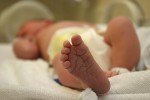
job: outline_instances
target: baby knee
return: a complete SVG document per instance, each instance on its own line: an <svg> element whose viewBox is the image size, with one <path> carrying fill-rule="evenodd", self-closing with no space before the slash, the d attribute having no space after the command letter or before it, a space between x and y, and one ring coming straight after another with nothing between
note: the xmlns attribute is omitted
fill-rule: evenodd
<svg viewBox="0 0 150 100"><path fill-rule="evenodd" d="M131 28L132 24L132 23L130 19L126 17L122 16L120 16L115 18L110 22L112 25L116 25L118 27L126 27L130 26Z"/></svg>

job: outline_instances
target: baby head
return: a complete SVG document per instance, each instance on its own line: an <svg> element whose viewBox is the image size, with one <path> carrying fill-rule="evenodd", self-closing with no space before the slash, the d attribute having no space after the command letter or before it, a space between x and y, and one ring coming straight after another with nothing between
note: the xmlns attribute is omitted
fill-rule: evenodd
<svg viewBox="0 0 150 100"><path fill-rule="evenodd" d="M51 24L52 24L52 21L49 21L45 20L43 21L31 21L26 23L21 27L19 33L18 31L17 36L13 44L13 49L15 54L18 58L25 59L35 59L40 57L40 50L38 44L36 40L36 36L40 33L41 30L45 28Z"/></svg>

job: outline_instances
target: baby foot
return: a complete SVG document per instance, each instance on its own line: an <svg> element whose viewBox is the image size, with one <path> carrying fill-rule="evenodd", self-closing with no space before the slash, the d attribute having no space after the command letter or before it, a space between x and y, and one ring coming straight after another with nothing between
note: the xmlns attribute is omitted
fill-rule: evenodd
<svg viewBox="0 0 150 100"><path fill-rule="evenodd" d="M65 41L63 45L63 48L61 52L62 56L61 57L61 61L62 61L65 68L72 74L79 79L85 84L87 85L95 91L95 92L100 93L104 93L108 91L109 89L109 84L108 80L105 75L103 71L101 70L99 66L94 59L90 52L88 48L84 43L80 36L78 35L76 35L71 38L72 44L68 41Z"/></svg>

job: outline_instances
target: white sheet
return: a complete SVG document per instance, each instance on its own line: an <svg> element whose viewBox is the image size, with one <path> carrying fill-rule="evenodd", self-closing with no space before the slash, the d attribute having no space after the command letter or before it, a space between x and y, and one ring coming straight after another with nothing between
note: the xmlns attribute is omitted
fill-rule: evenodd
<svg viewBox="0 0 150 100"><path fill-rule="evenodd" d="M24 100L29 99L34 100L32 99L45 100L65 100L69 98L69 99L74 100L78 100L79 95L77 98L78 92L74 90L60 86L52 80L48 73L48 64L41 60L33 61L28 61L14 60L10 60L12 61L3 62L0 67L0 98L4 98L1 100Z"/></svg>
<svg viewBox="0 0 150 100"><path fill-rule="evenodd" d="M3 44L5 43L2 44L1 42L0 47L0 63L1 63L6 60L10 60L15 58L15 56L12 49L12 44L5 44L7 43Z"/></svg>
<svg viewBox="0 0 150 100"><path fill-rule="evenodd" d="M0 96L1 100L28 100L32 99L45 100L96 100L98 99L94 93L89 89L86 90L80 93L79 91L74 90L61 86L54 82L51 78L52 77L48 72L48 67L47 63L40 59L36 61L11 60L3 62L0 66ZM150 98L150 79L149 81L150 75L150 71L143 71L139 72L127 73L110 78L111 85L111 89L108 93L104 95L99 97L99 100L129 100L127 99L134 100L149 100Z"/></svg>

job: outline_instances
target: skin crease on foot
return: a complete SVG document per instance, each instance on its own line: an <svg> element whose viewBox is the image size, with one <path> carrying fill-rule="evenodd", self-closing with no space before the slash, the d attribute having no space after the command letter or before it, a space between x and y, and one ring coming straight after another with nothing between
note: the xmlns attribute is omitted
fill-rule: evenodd
<svg viewBox="0 0 150 100"><path fill-rule="evenodd" d="M97 93L99 94L103 94L107 92L109 90L110 86L110 84L105 74L101 69L97 63L95 61L90 52L88 48L84 43L81 38L80 35L76 35L71 38L72 45L69 41L65 41L64 43L64 47L61 51L62 57L61 55L61 60L65 68L72 74L80 80L82 80L82 82L91 88Z"/></svg>

